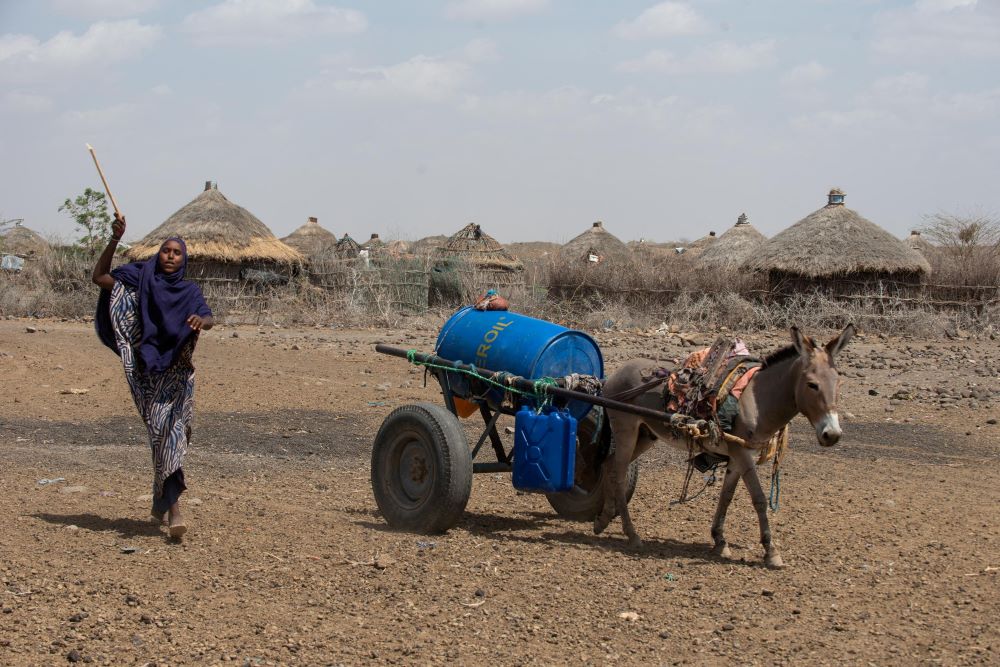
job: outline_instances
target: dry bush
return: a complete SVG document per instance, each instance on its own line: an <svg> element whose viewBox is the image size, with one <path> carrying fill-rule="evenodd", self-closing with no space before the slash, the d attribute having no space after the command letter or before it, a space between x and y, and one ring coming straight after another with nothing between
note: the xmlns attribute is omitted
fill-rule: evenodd
<svg viewBox="0 0 1000 667"><path fill-rule="evenodd" d="M1000 332L1000 303L995 303L981 308L974 308L952 309L947 314L947 323L944 331L948 333L954 333L958 331L972 332L974 335L995 338Z"/></svg>
<svg viewBox="0 0 1000 667"><path fill-rule="evenodd" d="M764 276L715 270L707 271L699 268L696 261L682 255L673 258L661 256L654 261L642 256L618 265L555 264L551 269L553 279L549 307L540 309L552 319L574 321L580 326L654 327L666 324L686 330L711 330L723 327L737 331L779 329L796 324L808 330L836 330L851 322L865 330L895 334L936 335L947 329L948 317L926 306L916 306L904 299L875 294L870 299L842 300L833 298L818 291L798 292L780 299L769 298Z"/></svg>
<svg viewBox="0 0 1000 667"><path fill-rule="evenodd" d="M202 281L200 284L203 294L217 321L228 323L248 323L259 324L273 319L268 316L272 304L280 302L285 293L284 287L264 287L243 281Z"/></svg>
<svg viewBox="0 0 1000 667"><path fill-rule="evenodd" d="M672 293L682 288L683 276L676 268L667 267L665 263L641 257L635 257L629 261L608 261L597 263L552 258L548 271L550 277L549 290L554 298L572 301L582 298L598 297L636 304L654 302L670 302Z"/></svg>
<svg viewBox="0 0 1000 667"><path fill-rule="evenodd" d="M315 260L304 274L274 294L267 309L266 316L273 320L314 325L334 323L342 325L373 326L394 326L410 314L426 312L428 293L428 259L421 257L394 257L387 254L373 259L327 257Z"/></svg>
<svg viewBox="0 0 1000 667"><path fill-rule="evenodd" d="M488 290L493 289L513 303L525 301L533 288L527 285L524 270L481 262L467 261L457 256L430 259L428 305L432 307L451 309L473 303ZM537 279L538 274L534 273L532 278Z"/></svg>
<svg viewBox="0 0 1000 667"><path fill-rule="evenodd" d="M919 335L940 335L947 327L947 317L929 307L917 307L903 299L879 299L849 301L833 298L819 291L795 294L778 302L768 302L762 310L767 319L765 328L786 328L795 324L809 331L837 330L853 322L860 330L879 333Z"/></svg>
<svg viewBox="0 0 1000 667"><path fill-rule="evenodd" d="M962 216L942 213L928 217L920 233L935 246L929 257L933 270L932 279L935 284L963 286L982 286L995 287L1000 286L1000 220L984 215Z"/></svg>
<svg viewBox="0 0 1000 667"><path fill-rule="evenodd" d="M54 248L35 259L26 261L23 269L20 273L4 272L0 275L0 314L21 317L79 317L92 316L96 305L97 291L91 280L94 262L93 258L73 248Z"/></svg>
<svg viewBox="0 0 1000 667"><path fill-rule="evenodd" d="M220 321L235 323L398 327L434 326L461 305L468 304L489 286L497 287L517 312L590 331L606 328L646 328L672 325L686 331L728 329L734 331L775 330L796 324L812 332L838 329L850 322L870 332L934 336L957 329L988 334L1000 328L1000 304L958 307L943 311L884 294L853 300L835 299L815 291L796 293L779 300L769 297L759 276L699 270L695 262L685 256L647 255L622 263L561 263L550 259L530 267L523 276L525 283L504 286L488 273L469 270L447 274L455 282L455 298L430 307L426 300L430 292L431 260L380 260L367 266L357 260L332 260L282 285L211 281L201 284L206 297ZM90 281L93 259L71 250L57 249L40 259L27 262L22 273L0 275L0 314L18 316L91 317L98 294Z"/></svg>
<svg viewBox="0 0 1000 667"><path fill-rule="evenodd" d="M697 259L686 255L646 254L635 253L629 261L594 263L554 260L549 270L551 291L555 297L572 300L582 296L601 295L628 303L637 308L662 307L671 304L683 295L725 293L749 294L764 288L767 283L761 274L703 270L698 266Z"/></svg>
<svg viewBox="0 0 1000 667"><path fill-rule="evenodd" d="M627 262L592 264L581 262L554 262L549 271L551 278L550 297L553 302L568 302L574 310L583 312L608 313L606 319L622 323L626 326L649 326L661 323L674 324L688 328L745 323L761 319L750 297L765 287L764 279L760 275L701 270L696 259L682 255L637 253Z"/></svg>
<svg viewBox="0 0 1000 667"><path fill-rule="evenodd" d="M397 257L387 254L381 254L367 261L362 258L339 258L333 257L314 260L306 272L309 283L342 297L346 303L354 302L361 307L373 302L379 308L392 308L402 311L421 311L427 309L430 262L426 257Z"/></svg>

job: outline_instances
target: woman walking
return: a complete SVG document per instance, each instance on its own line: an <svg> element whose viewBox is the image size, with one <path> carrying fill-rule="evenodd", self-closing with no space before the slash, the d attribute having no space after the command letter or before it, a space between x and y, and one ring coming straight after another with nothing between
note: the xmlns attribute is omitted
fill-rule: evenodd
<svg viewBox="0 0 1000 667"><path fill-rule="evenodd" d="M147 427L154 470L152 516L158 521L167 521L170 537L179 538L188 530L179 508L179 496L186 489L182 465L191 433L194 384L193 350L200 331L210 329L214 324L211 312L197 284L184 280L187 257L186 245L180 237L173 237L164 241L156 255L148 260L126 264L110 271L113 255L126 227L125 219L116 213L112 229L113 235L95 266L92 279L101 289L94 325L101 341L120 356L130 390L140 415Z"/></svg>

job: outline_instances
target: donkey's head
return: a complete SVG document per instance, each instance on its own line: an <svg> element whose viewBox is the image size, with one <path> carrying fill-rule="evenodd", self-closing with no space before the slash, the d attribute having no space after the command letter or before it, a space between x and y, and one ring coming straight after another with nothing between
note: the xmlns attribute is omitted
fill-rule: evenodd
<svg viewBox="0 0 1000 667"><path fill-rule="evenodd" d="M800 371L794 390L797 409L813 424L820 446L834 446L842 435L837 408L840 378L834 363L836 356L855 334L854 324L849 324L839 335L824 346L817 346L813 339L802 334L796 326L791 328L792 341L799 354Z"/></svg>

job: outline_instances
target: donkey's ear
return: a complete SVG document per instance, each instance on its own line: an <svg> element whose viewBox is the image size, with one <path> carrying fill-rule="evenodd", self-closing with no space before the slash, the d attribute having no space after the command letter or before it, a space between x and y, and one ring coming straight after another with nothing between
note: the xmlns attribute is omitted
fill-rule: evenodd
<svg viewBox="0 0 1000 667"><path fill-rule="evenodd" d="M799 355L803 357L808 357L815 348L812 339L802 334L798 327L793 325L790 329L792 342Z"/></svg>
<svg viewBox="0 0 1000 667"><path fill-rule="evenodd" d="M844 329L838 337L828 342L825 348L828 355L832 358L836 356L848 343L852 339L856 332L855 326L851 323Z"/></svg>

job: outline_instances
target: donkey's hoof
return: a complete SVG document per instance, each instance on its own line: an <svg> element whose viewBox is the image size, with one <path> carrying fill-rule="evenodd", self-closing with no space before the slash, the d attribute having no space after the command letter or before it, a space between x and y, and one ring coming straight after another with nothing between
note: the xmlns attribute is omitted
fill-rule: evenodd
<svg viewBox="0 0 1000 667"><path fill-rule="evenodd" d="M631 550L641 550L644 544L642 540L639 536L635 535L630 537L627 542L627 547Z"/></svg>
<svg viewBox="0 0 1000 667"><path fill-rule="evenodd" d="M593 526L593 531L595 535L599 535L606 529L610 522L610 520L605 520L600 516L595 518Z"/></svg>
<svg viewBox="0 0 1000 667"><path fill-rule="evenodd" d="M774 553L765 556L765 564L767 568L774 569L783 569L785 565L782 558L780 554Z"/></svg>
<svg viewBox="0 0 1000 667"><path fill-rule="evenodd" d="M732 559L732 553L728 543L720 543L722 544L717 544L713 547L712 552L715 556L725 559Z"/></svg>

